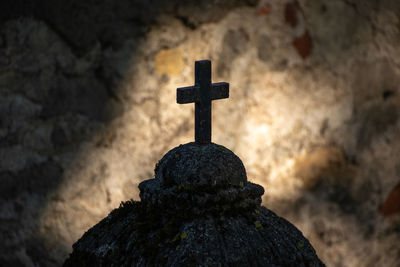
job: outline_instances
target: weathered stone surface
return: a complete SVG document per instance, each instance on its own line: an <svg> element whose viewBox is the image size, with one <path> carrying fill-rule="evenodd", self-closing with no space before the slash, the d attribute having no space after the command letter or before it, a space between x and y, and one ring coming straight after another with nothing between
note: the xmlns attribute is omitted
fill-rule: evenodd
<svg viewBox="0 0 400 267"><path fill-rule="evenodd" d="M202 265L211 266L216 264L242 266L324 266L316 257L314 251L309 243L296 228L284 219L263 207L258 208L253 212L244 216L236 216L221 218L189 219L180 224L165 220L171 217L158 217L157 211L148 210L139 203L124 203L120 208L115 210L97 225L88 231L74 246L74 252L63 266L144 266L148 265L167 266L175 266ZM153 238L145 240L142 235ZM146 217L146 214L154 214L150 217Z"/></svg>
<svg viewBox="0 0 400 267"><path fill-rule="evenodd" d="M238 185L247 181L245 169L240 159L232 152L223 146L211 143L210 145L201 145L194 143L189 144L178 146L167 153L160 161L157 165L155 171L155 178L160 181L162 185L166 186L175 185L183 185L190 184L193 186L203 186L207 185L218 186L229 184Z"/></svg>
<svg viewBox="0 0 400 267"><path fill-rule="evenodd" d="M180 266L212 266L216 265L237 266L325 266L318 258L310 244L295 227L266 208L261 206L261 197L264 192L262 187L247 181L245 169L241 161L233 152L222 146L213 143L207 144L188 143L172 149L160 160L155 169L155 178L143 182L139 185L141 202L128 201L122 204L99 223L88 231L74 246L73 252L65 262L64 266Z"/></svg>
<svg viewBox="0 0 400 267"><path fill-rule="evenodd" d="M257 207L261 204L261 197L265 190L260 186L247 182L246 172L242 162L235 154L225 147L215 144L202 145L195 143L190 143L175 148L168 152L160 161L156 166L154 179L142 182L139 186L141 200L146 204L154 206L158 206L162 211L164 209L170 212L190 214L197 217L206 214L218 214L220 215L234 213L240 210L251 210Z"/></svg>
<svg viewBox="0 0 400 267"><path fill-rule="evenodd" d="M137 184L152 175L153 164L167 150L177 144L193 141L193 107L175 105L175 88L193 83L193 61L210 58L214 63L213 81L230 81L230 101L222 101L213 106L213 141L234 150L245 163L250 181L263 185L268 192L263 197L264 204L296 225L312 243L320 258L329 266L399 266L399 216L383 217L377 210L399 181L400 124L399 119L399 81L400 75L399 0L373 1L337 0L333 1L299 0L297 11L302 14L295 29L285 21L284 13L286 2L276 0L240 1L231 6L222 1L185 8L183 1L167 1L169 6L155 9L156 1L89 1L71 0L57 11L55 1L39 1L53 6L53 10L43 9L49 19L33 10L42 6L30 1L0 1L0 176L11 192L18 187L17 194L5 192L6 199L0 202L0 265L59 266L71 250L71 246L84 232L106 215L124 199L139 199ZM161 51L180 48L184 68L178 76L155 71L155 57ZM75 98L66 98L72 108L61 107L42 116L45 104L51 106L49 92L53 90L67 93L70 87ZM63 170L46 177L38 174L26 184L19 176L43 165L50 161ZM312 43L311 54L304 60L293 45L294 39L302 34L308 29ZM229 32L243 32L249 39L236 45L244 48L237 56L224 40ZM228 59L220 56L224 48L234 58L222 78L216 70L220 62ZM91 101L91 97L79 95L81 89L94 98L88 107L78 107ZM42 179L52 183L41 190ZM87 12L74 11L74 1L77 9L85 7ZM269 12L259 12L267 6ZM72 7L72 12L61 12Z"/></svg>
<svg viewBox="0 0 400 267"><path fill-rule="evenodd" d="M234 30L228 30L224 35L222 46L222 50L218 62L217 72L219 76L226 77L229 73L232 63L236 57L245 52L248 48L249 36L247 32L243 29L239 28Z"/></svg>

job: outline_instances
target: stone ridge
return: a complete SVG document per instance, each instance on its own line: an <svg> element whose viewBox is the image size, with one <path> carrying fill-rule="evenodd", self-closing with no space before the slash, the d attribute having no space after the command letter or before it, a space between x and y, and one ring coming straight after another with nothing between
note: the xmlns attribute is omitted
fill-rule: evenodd
<svg viewBox="0 0 400 267"><path fill-rule="evenodd" d="M160 160L155 169L155 178L143 182L139 185L141 201L146 204L167 210L172 213L179 213L183 212L198 216L208 214L237 214L249 210L253 210L261 204L261 197L264 192L263 187L247 181L245 168L241 160L231 151L223 146L212 143L208 144L203 144L190 143L176 147L171 150Z"/></svg>

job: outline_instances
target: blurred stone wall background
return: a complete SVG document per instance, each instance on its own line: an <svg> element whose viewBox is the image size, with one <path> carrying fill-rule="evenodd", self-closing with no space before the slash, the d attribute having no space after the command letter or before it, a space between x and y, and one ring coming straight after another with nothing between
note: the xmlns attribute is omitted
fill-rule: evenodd
<svg viewBox="0 0 400 267"><path fill-rule="evenodd" d="M281 1L277 0L153 1L106 0L98 1L36 1L19 0L2 2L0 19L0 266L59 266L71 250L71 245L87 230L126 199L138 199L137 183L152 177L155 163L171 148L193 140L193 105L176 105L176 87L193 85L194 60L211 59L213 63L213 82L226 81L230 83L230 99L213 102L213 141L226 146L240 156L246 167L249 180L263 185L266 190L262 204L294 223L312 243L321 259L329 266L400 266L400 220L398 215L383 216L378 209L400 181L400 3L396 0L369 1L341 0L321 1L317 0Z"/></svg>

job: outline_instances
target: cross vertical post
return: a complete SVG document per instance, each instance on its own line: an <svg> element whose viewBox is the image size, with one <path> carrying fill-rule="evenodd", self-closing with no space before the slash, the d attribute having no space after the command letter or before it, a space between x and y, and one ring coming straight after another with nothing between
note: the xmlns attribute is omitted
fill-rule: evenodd
<svg viewBox="0 0 400 267"><path fill-rule="evenodd" d="M211 126L212 128L211 119L211 61L205 60L201 61L195 61L195 85L200 87L199 101L195 101L195 138L196 142L201 143L211 143Z"/></svg>
<svg viewBox="0 0 400 267"><path fill-rule="evenodd" d="M211 84L211 61L207 60L195 61L195 85L187 87L177 88L177 103L182 104L191 103L195 102L195 142L201 144L207 144L211 142L211 129L212 125L211 120L211 101L219 99L228 98L229 96L229 84L225 82Z"/></svg>

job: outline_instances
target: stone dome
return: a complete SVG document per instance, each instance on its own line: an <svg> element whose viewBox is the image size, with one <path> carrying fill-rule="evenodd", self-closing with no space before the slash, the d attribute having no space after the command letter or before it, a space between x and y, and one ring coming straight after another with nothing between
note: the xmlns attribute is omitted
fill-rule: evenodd
<svg viewBox="0 0 400 267"><path fill-rule="evenodd" d="M205 186L205 185L218 186L231 184L238 185L247 181L245 168L240 158L224 146L211 143L207 145L203 145L193 142L187 144L181 145L171 150L160 160L155 169L155 178L159 180L163 186L180 185Z"/></svg>
<svg viewBox="0 0 400 267"><path fill-rule="evenodd" d="M127 201L92 228L73 246L74 250L64 264L65 267L90 266L268 266L272 267L283 266L304 266L317 267L325 265L318 259L312 246L299 230L287 221L261 205L261 197L264 192L263 187L247 181L245 169L240 159L228 149L216 144L203 144L189 143L175 148L168 152L155 167L155 178L141 182L139 186L141 202Z"/></svg>
<svg viewBox="0 0 400 267"><path fill-rule="evenodd" d="M184 212L198 215L202 214L217 213L222 214L236 212L239 210L258 207L261 203L261 197L264 192L263 187L249 182L247 180L245 168L241 160L231 151L223 146L212 143L206 145L194 143L188 143L177 147L171 150L156 164L155 171L155 178L143 182L139 185L140 195L142 202L167 209L173 212Z"/></svg>

